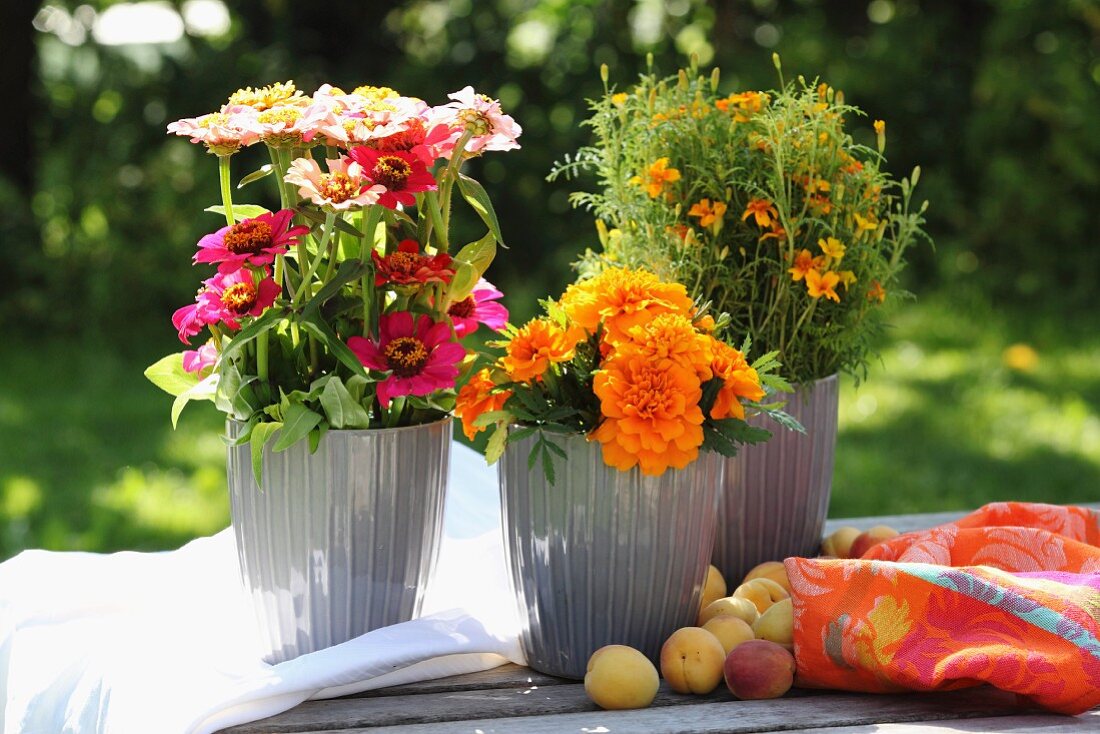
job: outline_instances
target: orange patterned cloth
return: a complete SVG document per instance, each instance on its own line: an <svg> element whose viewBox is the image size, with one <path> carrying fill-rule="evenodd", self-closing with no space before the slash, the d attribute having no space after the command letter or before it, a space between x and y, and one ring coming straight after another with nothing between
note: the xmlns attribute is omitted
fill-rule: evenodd
<svg viewBox="0 0 1100 734"><path fill-rule="evenodd" d="M957 522L900 536L873 548L859 560L788 558L785 563L792 587L795 620L794 643L799 686L874 692L951 690L985 683L1016 693L1033 703L1053 711L1076 715L1100 705L1100 512L1086 508L1010 502L989 504Z"/></svg>

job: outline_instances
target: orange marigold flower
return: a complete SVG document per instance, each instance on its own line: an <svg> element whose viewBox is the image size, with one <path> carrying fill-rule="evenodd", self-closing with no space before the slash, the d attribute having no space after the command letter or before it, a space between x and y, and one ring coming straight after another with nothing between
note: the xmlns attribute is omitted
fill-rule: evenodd
<svg viewBox="0 0 1100 734"><path fill-rule="evenodd" d="M792 275L792 280L796 282L801 280L805 277L807 273L815 267L814 259L811 253L808 249L802 249L796 255L794 261L794 266L787 271Z"/></svg>
<svg viewBox="0 0 1100 734"><path fill-rule="evenodd" d="M835 290L836 285L840 282L840 277L834 271L828 271L821 275L817 269L812 269L805 273L805 279L808 292L811 297L817 299L823 296L836 302L840 301L839 297Z"/></svg>
<svg viewBox="0 0 1100 734"><path fill-rule="evenodd" d="M846 291L853 284L858 281L854 271L848 270L839 272L840 283L844 286Z"/></svg>
<svg viewBox="0 0 1100 734"><path fill-rule="evenodd" d="M807 197L808 203L816 215L825 215L831 213L833 205L831 201L827 195L821 194L817 194Z"/></svg>
<svg viewBox="0 0 1100 734"><path fill-rule="evenodd" d="M693 313L694 303L682 284L662 282L655 274L645 271L620 268L611 268L590 279L569 286L561 299L561 304L570 322L590 333L595 333L599 325L603 323L606 339L613 343L626 339L628 330L663 313L678 313L689 316Z"/></svg>
<svg viewBox="0 0 1100 734"><path fill-rule="evenodd" d="M653 361L670 360L683 367L693 370L702 381L710 379L714 339L700 332L687 316L677 313L664 313L644 323L632 327L627 331L628 339L615 345L615 355L641 355Z"/></svg>
<svg viewBox="0 0 1100 734"><path fill-rule="evenodd" d="M501 410L512 393L508 391L493 392L496 384L491 380L489 369L483 369L473 375L458 393L454 413L462 422L463 431L468 439L473 440L477 434L484 430L484 427L473 425L474 421L482 414Z"/></svg>
<svg viewBox="0 0 1100 734"><path fill-rule="evenodd" d="M645 475L660 476L670 467L682 469L696 459L703 440L702 424L704 419L699 403L702 395L700 380L694 372L669 360L655 362L642 355L631 355L609 361L595 374L593 388L600 401L604 420L591 436L602 444L604 462L624 472L638 465Z"/></svg>
<svg viewBox="0 0 1100 734"><path fill-rule="evenodd" d="M579 331L571 330L567 331L547 319L533 319L521 328L508 343L505 349L506 353L502 360L502 365L511 379L516 382L528 382L543 375L550 364L564 362L573 358L576 345L584 337Z"/></svg>
<svg viewBox="0 0 1100 734"><path fill-rule="evenodd" d="M886 296L886 291L878 281L874 280L867 294L868 300L876 300L880 303L884 303Z"/></svg>
<svg viewBox="0 0 1100 734"><path fill-rule="evenodd" d="M614 105L619 106L624 105L628 98L628 94L621 92L612 95L611 100Z"/></svg>
<svg viewBox="0 0 1100 734"><path fill-rule="evenodd" d="M762 228L766 229L771 227L773 221L778 220L778 213L774 205L768 200L754 198L749 201L741 218L744 222L749 216L753 216L757 225Z"/></svg>
<svg viewBox="0 0 1100 734"><path fill-rule="evenodd" d="M700 217L700 227L707 227L719 220L723 217L727 209L727 204L717 201L712 204L710 198L704 198L692 206L688 212L689 216Z"/></svg>
<svg viewBox="0 0 1100 734"><path fill-rule="evenodd" d="M779 243L786 239L786 230L777 222L773 222L771 230L763 235L759 238L762 241L771 238L775 238Z"/></svg>
<svg viewBox="0 0 1100 734"><path fill-rule="evenodd" d="M661 157L649 166L644 176L635 176L630 179L630 184L643 186L650 198L657 198L663 192L665 185L680 180L681 176L679 169L668 167L669 157Z"/></svg>
<svg viewBox="0 0 1100 734"><path fill-rule="evenodd" d="M873 127L876 135L881 135L885 133L886 125L885 120L878 119L873 122Z"/></svg>
<svg viewBox="0 0 1100 734"><path fill-rule="evenodd" d="M878 227L878 222L872 213L865 218L858 213L853 213L853 218L855 219L857 226L857 232L861 234L868 231L875 231Z"/></svg>
<svg viewBox="0 0 1100 734"><path fill-rule="evenodd" d="M834 237L819 238L818 243L825 256L834 262L839 263L843 258L846 251L846 247L841 241Z"/></svg>
<svg viewBox="0 0 1100 734"><path fill-rule="evenodd" d="M722 342L715 340L712 367L714 377L721 379L723 384L710 411L711 418L719 420L731 417L744 420L745 414L741 400L758 401L765 396L757 371L748 364L742 352Z"/></svg>

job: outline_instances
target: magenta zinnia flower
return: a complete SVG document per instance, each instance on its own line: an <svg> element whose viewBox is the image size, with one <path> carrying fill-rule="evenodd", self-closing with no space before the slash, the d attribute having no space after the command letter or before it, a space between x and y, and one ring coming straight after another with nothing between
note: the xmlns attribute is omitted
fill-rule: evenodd
<svg viewBox="0 0 1100 734"><path fill-rule="evenodd" d="M300 238L310 230L303 226L288 227L294 214L293 210L285 209L274 213L265 213L253 218L243 220L231 226L227 226L203 237L198 244L198 250L194 256L194 263L220 263L218 270L223 274L235 271L246 265L262 266L272 263L277 255L287 253L288 247L298 245Z"/></svg>
<svg viewBox="0 0 1100 734"><path fill-rule="evenodd" d="M401 151L383 152L362 146L349 150L349 157L361 165L366 175L374 184L384 186L386 190L379 196L378 203L393 210L399 203L409 207L415 204L414 192L433 191L437 188L435 179L427 169L425 163L413 153Z"/></svg>
<svg viewBox="0 0 1100 734"><path fill-rule="evenodd" d="M451 340L451 326L444 322L435 322L427 315L420 315L414 325L413 316L410 312L398 312L381 317L379 339L377 343L362 337L351 337L347 344L364 365L370 369L391 373L377 385L378 400L383 407L388 407L394 397L411 395L424 396L441 389L453 388L459 372L458 363L465 357L466 351L461 345Z"/></svg>
<svg viewBox="0 0 1100 734"><path fill-rule="evenodd" d="M507 309L496 301L503 297L502 293L486 280L481 279L470 295L465 299L452 303L448 309L448 314L452 320L456 335L461 338L476 331L480 322L495 331L500 331L506 326L509 315Z"/></svg>
<svg viewBox="0 0 1100 734"><path fill-rule="evenodd" d="M201 374L210 368L217 362L218 354L217 349L212 340L202 345L198 350L190 350L183 352L182 366L184 370L190 373L197 373Z"/></svg>
<svg viewBox="0 0 1100 734"><path fill-rule="evenodd" d="M213 319L206 323L224 322L227 327L234 330L240 327L239 318L247 316L258 316L273 303L282 290L264 270L258 283L251 269L243 268L231 273L219 274L203 283L207 286L198 296L199 306L206 318Z"/></svg>

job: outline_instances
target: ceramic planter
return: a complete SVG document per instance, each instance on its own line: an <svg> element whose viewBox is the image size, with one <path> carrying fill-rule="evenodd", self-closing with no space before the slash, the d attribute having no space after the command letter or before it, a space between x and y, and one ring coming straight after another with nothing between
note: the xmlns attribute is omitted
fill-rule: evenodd
<svg viewBox="0 0 1100 734"><path fill-rule="evenodd" d="M265 447L261 491L253 479L249 446L229 447L227 464L232 516L244 588L250 594L264 645L266 662L277 663L351 639L374 629L409 620L418 615L427 583L436 563L442 536L444 502L451 443L451 419L430 424L397 429L328 431L312 455L305 440L278 454ZM227 428L232 437L241 427L232 421Z"/></svg>
<svg viewBox="0 0 1100 734"><path fill-rule="evenodd" d="M569 455L566 461L557 461L556 485L550 486L539 466L529 472L527 463L533 437L509 444L501 461L500 480L505 552L522 621L521 642L530 667L547 674L581 680L591 653L606 644L625 644L639 649L656 662L664 640L679 627L694 624L713 545L718 494L724 463L719 456L705 453L684 471L671 469L659 477L644 476L637 468L625 473L603 464L600 445L579 436L553 437Z"/></svg>
<svg viewBox="0 0 1100 734"><path fill-rule="evenodd" d="M714 550L713 561L731 583L742 578L753 566L763 562L817 554L827 513L833 472L837 429L838 377L833 375L797 389L787 400L786 410L806 428L806 435L769 426L774 436L765 444L743 447L736 458L726 460L725 484L721 494L717 538Z"/></svg>

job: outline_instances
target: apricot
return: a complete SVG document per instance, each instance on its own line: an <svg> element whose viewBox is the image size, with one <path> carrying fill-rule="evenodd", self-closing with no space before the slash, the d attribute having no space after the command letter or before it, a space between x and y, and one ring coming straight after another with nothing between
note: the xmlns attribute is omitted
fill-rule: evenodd
<svg viewBox="0 0 1100 734"><path fill-rule="evenodd" d="M752 640L737 646L727 656L723 667L726 684L733 695L739 699L752 700L776 698L785 694L792 687L796 667L793 655L779 644L765 640Z"/></svg>
<svg viewBox="0 0 1100 734"><path fill-rule="evenodd" d="M728 591L726 582L720 571L714 566L710 564L704 586L700 607L700 611L705 608L711 603L726 596Z"/></svg>
<svg viewBox="0 0 1100 734"><path fill-rule="evenodd" d="M756 638L770 641L779 644L789 651L793 650L793 605L792 600L788 598L777 602L770 607L757 619L752 628Z"/></svg>
<svg viewBox="0 0 1100 734"><path fill-rule="evenodd" d="M715 636L722 645L725 655L729 653L733 648L742 643L756 638L752 625L739 618L727 615L721 615L711 619L704 624L703 628Z"/></svg>
<svg viewBox="0 0 1100 734"><path fill-rule="evenodd" d="M821 548L822 555L845 559L851 557L850 550L855 539L860 535L861 531L857 528L850 526L843 526L832 533L823 540Z"/></svg>
<svg viewBox="0 0 1100 734"><path fill-rule="evenodd" d="M850 551L850 558L860 558L872 547L880 543L898 536L900 533L893 528L883 525L879 525L871 528L857 536L853 542Z"/></svg>
<svg viewBox="0 0 1100 734"><path fill-rule="evenodd" d="M775 602L789 597L787 590L774 581L764 578L757 578L740 585L731 596L748 599L756 606L758 612L762 613Z"/></svg>
<svg viewBox="0 0 1100 734"><path fill-rule="evenodd" d="M737 597L725 597L712 603L702 610L699 616L697 624L701 626L712 619L719 616L732 616L740 619L751 625L759 615L758 609L750 600Z"/></svg>
<svg viewBox="0 0 1100 734"><path fill-rule="evenodd" d="M584 684L586 693L592 701L602 708L611 710L643 708L651 705L659 687L659 678L656 668L644 654L633 648L622 645L608 645L596 650L588 661Z"/></svg>
<svg viewBox="0 0 1100 734"><path fill-rule="evenodd" d="M672 690L681 693L707 694L714 690L723 679L723 665L726 654L720 641L707 630L699 627L684 627L674 632L662 646L660 657L661 673Z"/></svg>
<svg viewBox="0 0 1100 734"><path fill-rule="evenodd" d="M743 580L743 583L760 578L768 579L780 585L789 593L791 590L790 583L783 563L778 561L770 561L759 564L750 571Z"/></svg>

